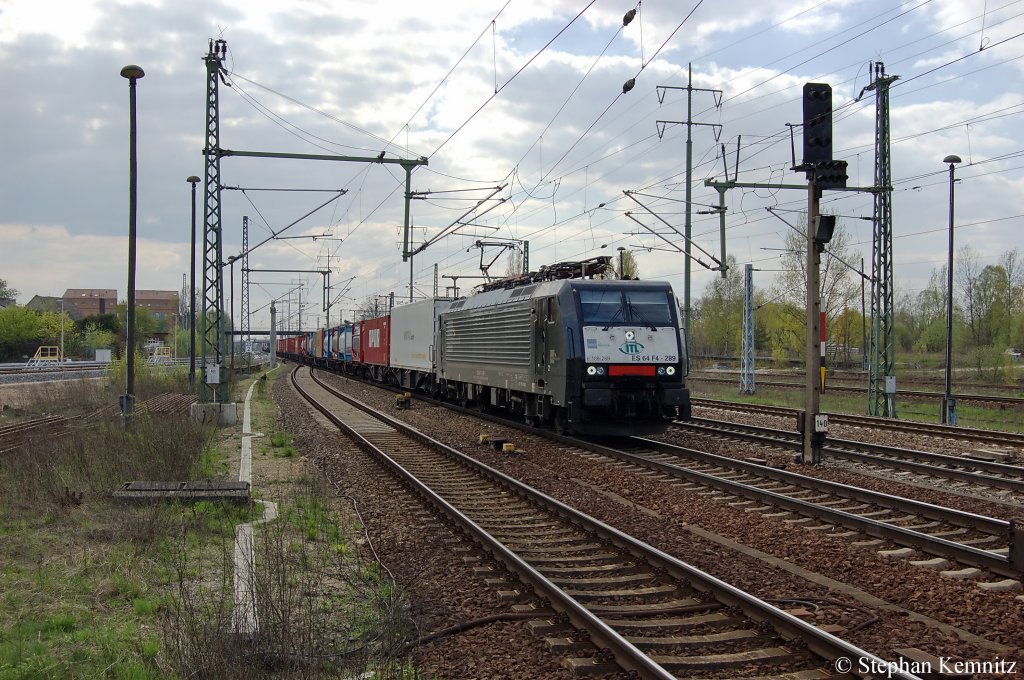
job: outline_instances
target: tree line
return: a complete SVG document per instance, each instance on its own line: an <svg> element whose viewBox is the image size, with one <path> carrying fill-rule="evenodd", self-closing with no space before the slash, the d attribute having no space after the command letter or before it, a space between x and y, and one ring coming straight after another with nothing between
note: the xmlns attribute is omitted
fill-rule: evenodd
<svg viewBox="0 0 1024 680"><path fill-rule="evenodd" d="M60 346L63 338L64 357L92 359L96 349L112 349L117 355L122 352L125 342L125 330L126 302L121 302L115 313L95 314L76 321L68 312L37 311L21 306L13 305L0 309L0 361L15 362L27 359L34 355L37 348L43 345ZM136 336L140 348L145 340L160 330L160 325L148 308L136 306ZM19 292L10 288L5 280L0 279L0 298L13 299Z"/></svg>
<svg viewBox="0 0 1024 680"><path fill-rule="evenodd" d="M957 355L969 357L965 364L980 368L1005 364L1010 358L1007 349L1024 347L1024 263L1017 248L1003 253L995 264L985 264L969 244L959 248L954 259L952 334ZM806 239L795 229L787 234L779 259L781 271L772 286L757 286L755 270L754 315L755 345L759 356L769 355L779 363L804 358L806 323ZM851 249L849 233L840 223L821 260L821 298L827 321L828 342L858 361L864 355L871 331L871 271ZM693 305L693 352L697 355L739 357L742 347L743 291L743 268L729 255L727 276L713 280ZM932 270L927 287L920 291L900 293L894 300L894 333L897 352L918 356L944 352L946 337L947 271L945 264Z"/></svg>

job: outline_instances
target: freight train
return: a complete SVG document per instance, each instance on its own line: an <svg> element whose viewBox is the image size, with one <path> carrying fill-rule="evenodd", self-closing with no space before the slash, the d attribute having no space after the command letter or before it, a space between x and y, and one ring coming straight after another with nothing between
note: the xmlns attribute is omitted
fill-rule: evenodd
<svg viewBox="0 0 1024 680"><path fill-rule="evenodd" d="M631 280L576 279L524 280L524 285L505 284L460 300L428 299L392 308L388 314L278 340L277 353L286 359L422 393L467 406L511 412L532 424L549 424L556 430L586 435L617 436L662 433L673 418L689 419L691 407L686 380L687 361L679 327L679 313L672 289L668 283Z"/></svg>

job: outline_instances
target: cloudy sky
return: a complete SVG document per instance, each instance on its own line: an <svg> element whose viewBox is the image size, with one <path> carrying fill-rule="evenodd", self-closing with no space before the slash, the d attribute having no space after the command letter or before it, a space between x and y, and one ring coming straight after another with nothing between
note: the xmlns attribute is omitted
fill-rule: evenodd
<svg viewBox="0 0 1024 680"><path fill-rule="evenodd" d="M738 140L740 182L804 184L803 175L791 172L788 125L802 122L801 89L805 82L827 82L834 88L835 156L849 161L851 185L873 184L875 106L871 62L884 62L887 74L900 76L890 91L896 295L919 290L946 258L949 184L944 156L959 154L956 194L957 245L969 243L984 266L1022 242L1024 4L1018 0L734 0L730 2L513 0L432 2L297 0L291 2L0 0L0 156L0 274L25 303L33 294L60 295L68 287L116 288L123 299L127 281L129 90L120 68L138 63L147 73L138 83L138 289L180 289L189 265L190 175L204 176L206 56L211 38L228 43L219 98L222 149L428 161L412 173L412 246L430 245L411 261L415 296L428 295L453 283L465 290L492 259L491 273L504 273L509 252L488 243L529 243L530 266L634 250L643 278L668 280L682 292L681 232L685 205L685 126L687 69L692 70L694 91L692 110L693 126L693 233L697 245L719 258L718 216L706 212L719 195L703 181L735 172ZM269 241L250 253L251 269L331 269L335 318L375 295L409 296L410 264L401 260L405 172L396 164L227 157L220 163L223 204L224 258L240 252L243 217L249 217L251 246L277 233L295 238ZM765 208L797 224L806 205L806 190L736 188L727 193L727 249L741 264L754 262L756 286L771 284L787 225ZM253 327L267 327L269 301L303 282L304 327L321 314L322 275L252 272ZM870 268L871 246L871 195L830 192L822 209L839 214ZM717 275L693 264L694 298ZM623 14L636 7L636 19L623 28ZM201 238L203 183L198 188Z"/></svg>

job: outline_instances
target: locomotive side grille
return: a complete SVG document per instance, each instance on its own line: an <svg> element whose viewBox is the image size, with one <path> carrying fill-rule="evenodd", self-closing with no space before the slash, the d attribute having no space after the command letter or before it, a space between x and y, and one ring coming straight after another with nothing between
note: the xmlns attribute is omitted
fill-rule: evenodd
<svg viewBox="0 0 1024 680"><path fill-rule="evenodd" d="M502 306L481 310L474 310L473 314L456 314L446 315L444 322L446 326L444 353L447 361L496 364L529 367L531 359L532 316L530 306Z"/></svg>

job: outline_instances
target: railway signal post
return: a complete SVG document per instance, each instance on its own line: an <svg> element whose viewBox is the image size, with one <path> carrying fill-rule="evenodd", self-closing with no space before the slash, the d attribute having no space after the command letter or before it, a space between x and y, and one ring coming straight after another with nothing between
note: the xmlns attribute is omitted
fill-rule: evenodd
<svg viewBox="0 0 1024 680"><path fill-rule="evenodd" d="M821 328L820 271L820 254L824 244L818 238L822 218L819 214L820 191L812 178L808 185L807 290L806 381L805 418L803 425L803 461L819 465L822 461L822 450L828 427L827 415L820 413L820 402L821 384L820 373L823 344L820 337Z"/></svg>
<svg viewBox="0 0 1024 680"><path fill-rule="evenodd" d="M803 428L803 461L818 464L822 462L822 450L828 429L828 415L820 413L820 396L824 386L824 340L822 336L823 321L821 311L820 278L820 254L831 239L835 226L836 216L820 216L820 197L824 189L846 189L846 162L832 159L832 89L826 83L805 83L803 90L803 163L795 169L805 171L808 179L807 255L806 394Z"/></svg>

